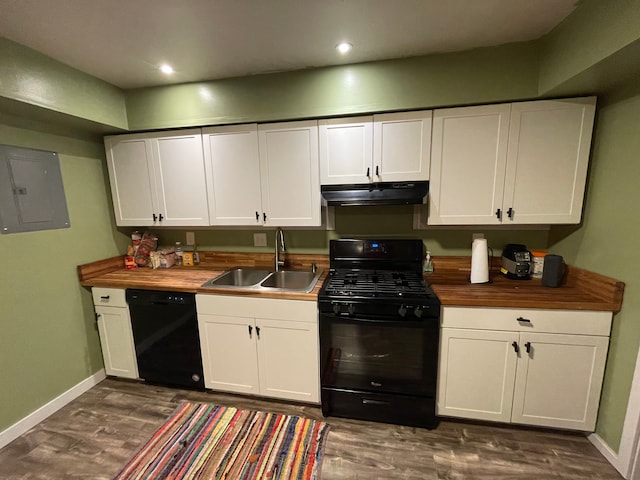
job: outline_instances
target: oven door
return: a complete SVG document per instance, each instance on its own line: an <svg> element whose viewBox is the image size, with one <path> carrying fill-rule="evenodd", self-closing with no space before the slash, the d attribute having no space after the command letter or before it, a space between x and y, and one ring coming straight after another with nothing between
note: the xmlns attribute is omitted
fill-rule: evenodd
<svg viewBox="0 0 640 480"><path fill-rule="evenodd" d="M323 388L337 390L346 390L367 393L396 394L435 398L437 379L438 347L439 339L439 323L437 318L417 319L383 319L373 316L366 318L320 313L321 383Z"/></svg>

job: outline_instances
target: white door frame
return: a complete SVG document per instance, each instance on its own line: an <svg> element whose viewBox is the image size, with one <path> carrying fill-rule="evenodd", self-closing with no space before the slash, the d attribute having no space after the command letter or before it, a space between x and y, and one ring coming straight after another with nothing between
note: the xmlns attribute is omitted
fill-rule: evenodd
<svg viewBox="0 0 640 480"><path fill-rule="evenodd" d="M588 438L603 455L621 474L626 480L640 480L640 349L636 358L635 368L622 433L619 450L617 453L610 448L599 435L595 433L590 435Z"/></svg>

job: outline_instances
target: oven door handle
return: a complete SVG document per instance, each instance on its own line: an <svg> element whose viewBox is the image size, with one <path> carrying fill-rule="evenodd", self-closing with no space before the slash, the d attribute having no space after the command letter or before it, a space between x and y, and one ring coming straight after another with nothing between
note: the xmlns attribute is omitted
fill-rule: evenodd
<svg viewBox="0 0 640 480"><path fill-rule="evenodd" d="M437 318L404 318L401 320L390 320L355 317L351 315L339 315L323 313L320 316L320 322L323 318L338 323L345 323L362 324L366 323L392 327L422 328L433 323L439 328L439 322Z"/></svg>

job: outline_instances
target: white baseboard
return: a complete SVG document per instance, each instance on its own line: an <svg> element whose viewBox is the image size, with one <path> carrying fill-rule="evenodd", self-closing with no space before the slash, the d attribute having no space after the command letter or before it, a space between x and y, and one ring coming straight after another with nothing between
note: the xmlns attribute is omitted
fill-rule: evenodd
<svg viewBox="0 0 640 480"><path fill-rule="evenodd" d="M2 448L39 423L105 379L106 375L104 369L102 369L79 383L11 426L0 433L0 449Z"/></svg>
<svg viewBox="0 0 640 480"><path fill-rule="evenodd" d="M600 436L595 433L588 435L589 442L590 441L606 459L624 478L626 478L627 472L627 466L622 464L621 460L618 454L612 450L609 446Z"/></svg>

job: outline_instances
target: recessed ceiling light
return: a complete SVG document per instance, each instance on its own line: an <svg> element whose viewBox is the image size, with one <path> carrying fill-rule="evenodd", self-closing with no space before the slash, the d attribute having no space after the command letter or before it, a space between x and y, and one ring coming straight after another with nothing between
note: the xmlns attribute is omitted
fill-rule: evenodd
<svg viewBox="0 0 640 480"><path fill-rule="evenodd" d="M159 68L162 73L169 75L173 73L174 73L174 68L167 64L164 64L159 67Z"/></svg>
<svg viewBox="0 0 640 480"><path fill-rule="evenodd" d="M342 42L336 46L336 48L340 54L345 54L350 51L353 47L351 43L346 42Z"/></svg>

